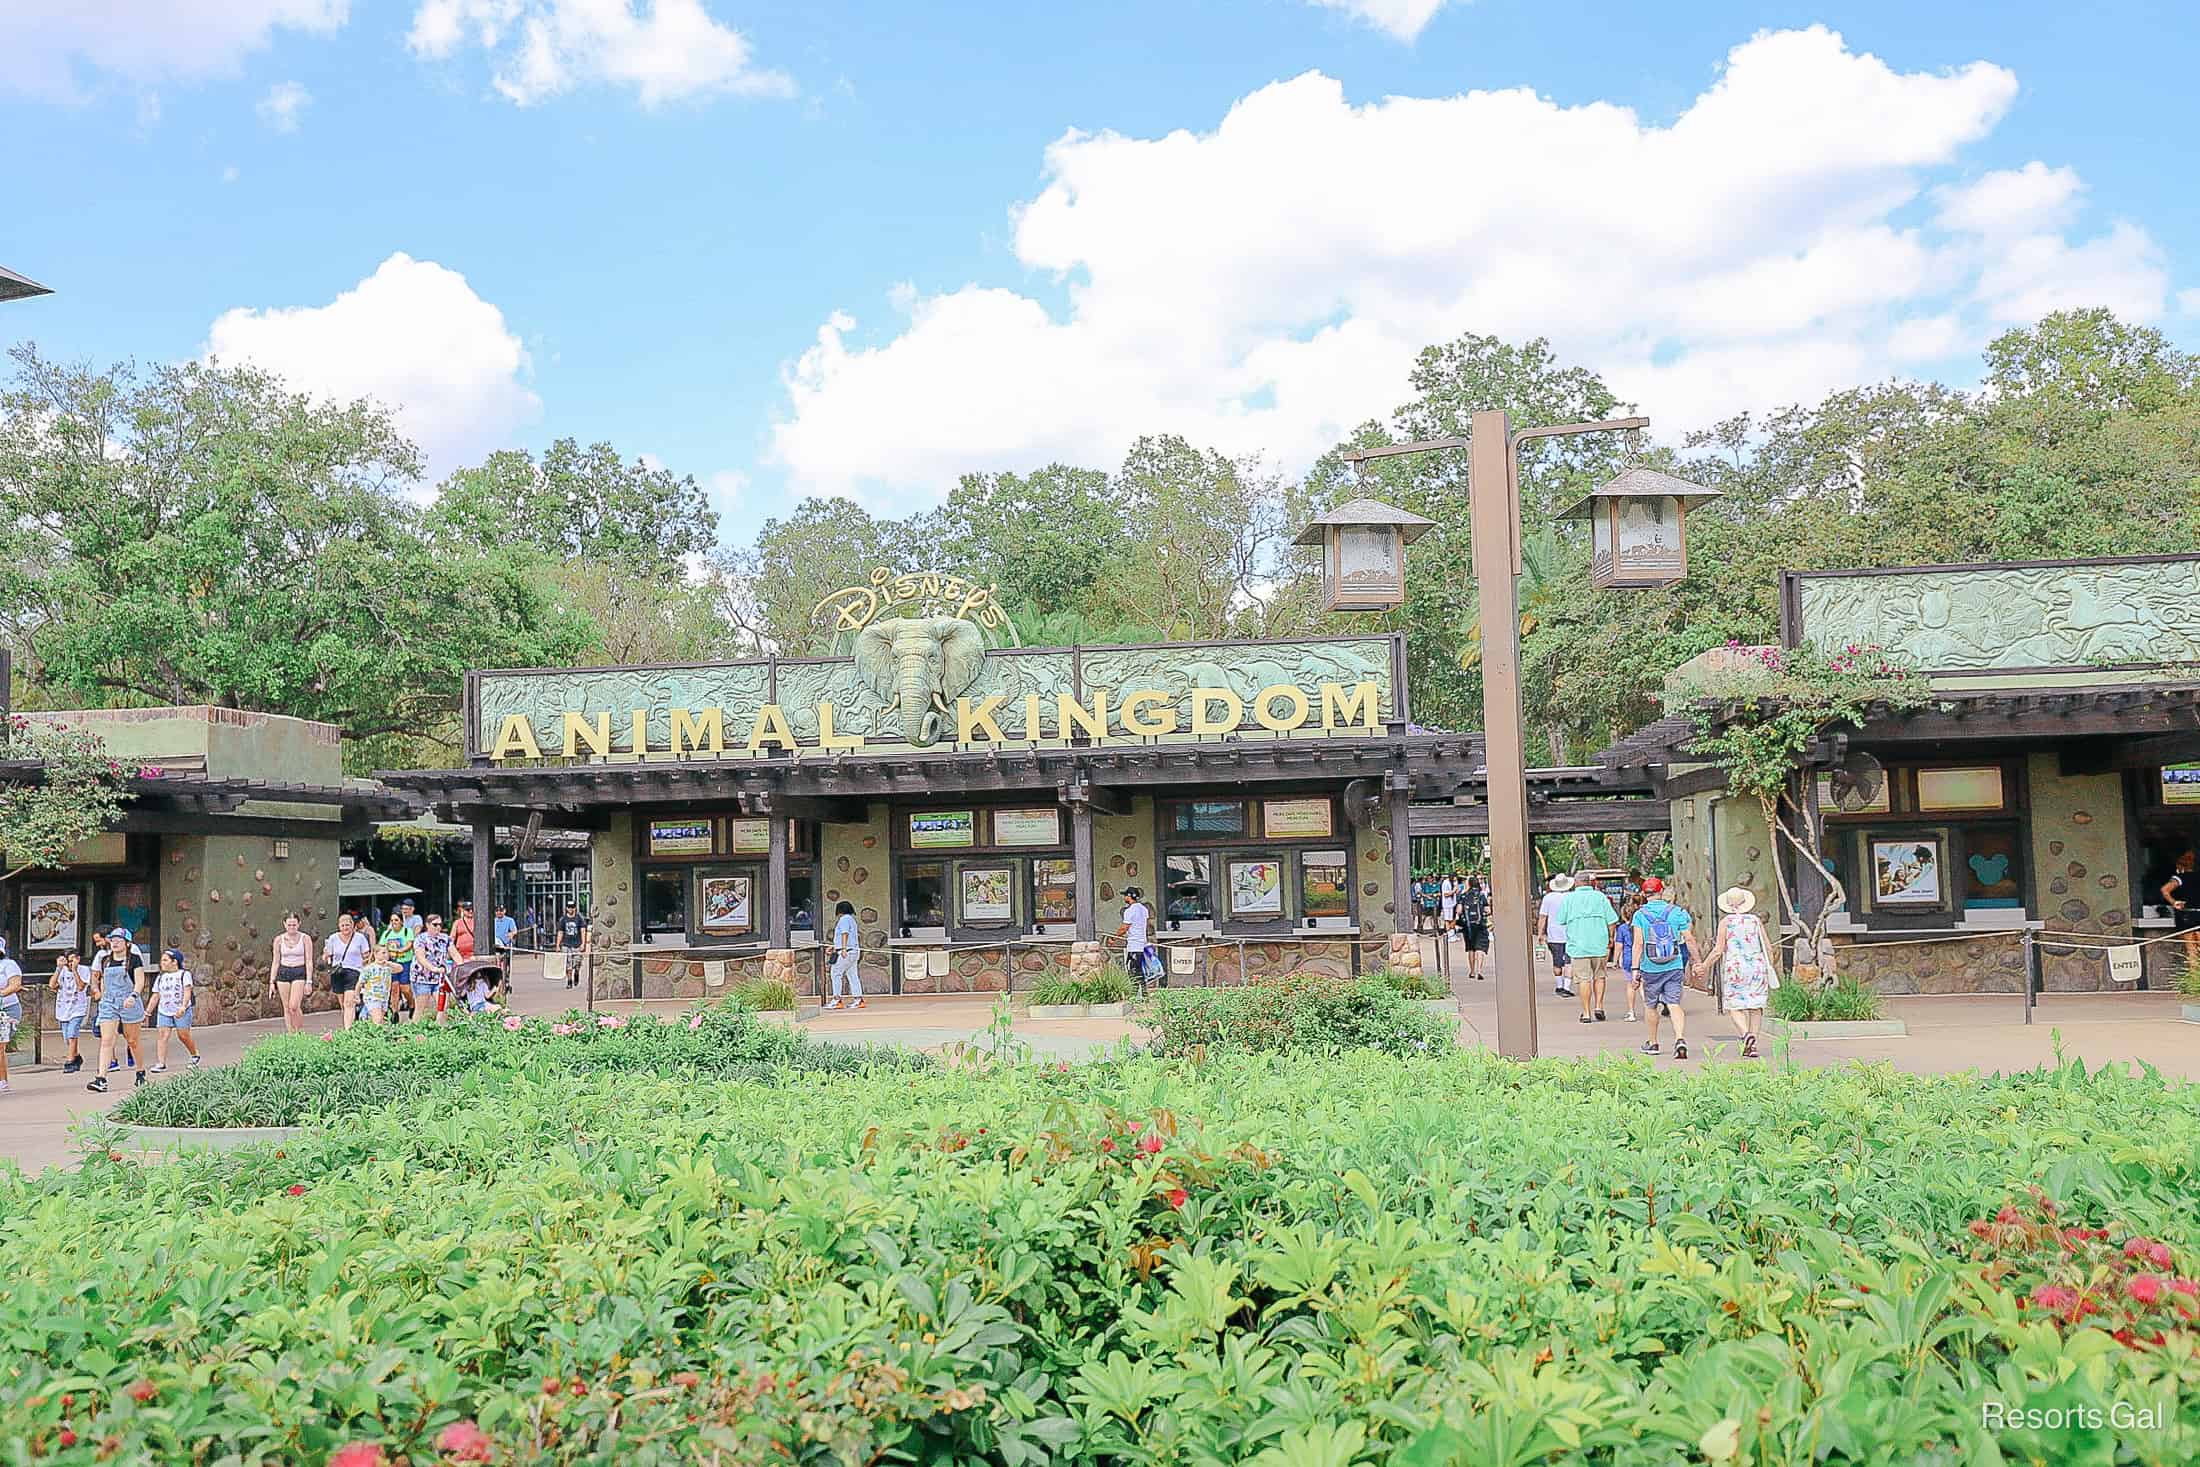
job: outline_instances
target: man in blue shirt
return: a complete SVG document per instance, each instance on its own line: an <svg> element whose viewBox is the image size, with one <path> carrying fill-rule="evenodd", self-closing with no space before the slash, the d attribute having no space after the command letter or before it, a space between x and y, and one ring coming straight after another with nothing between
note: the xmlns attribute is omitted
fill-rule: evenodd
<svg viewBox="0 0 2200 1467"><path fill-rule="evenodd" d="M1671 1017L1674 1035L1673 1056L1678 1060L1688 1059L1682 1003L1683 979L1689 957L1686 938L1693 923L1689 913L1666 899L1662 881L1652 876L1643 882L1644 903L1632 919L1636 960L1644 989L1648 1036L1641 1052L1655 1056L1660 1052L1658 1038L1661 1015Z"/></svg>
<svg viewBox="0 0 2200 1467"><path fill-rule="evenodd" d="M495 949L499 956L510 959L518 924L505 907L500 906L495 909L493 932L493 941Z"/></svg>

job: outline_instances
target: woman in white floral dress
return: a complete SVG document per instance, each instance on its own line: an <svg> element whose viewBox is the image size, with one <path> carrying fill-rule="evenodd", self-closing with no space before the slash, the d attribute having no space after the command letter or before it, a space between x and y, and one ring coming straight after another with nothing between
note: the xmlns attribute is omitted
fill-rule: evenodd
<svg viewBox="0 0 2200 1467"><path fill-rule="evenodd" d="M1779 984L1764 923L1754 912L1755 897L1748 889L1736 887L1722 893L1717 902L1722 915L1699 972L1706 974L1715 963L1723 968L1724 1005L1735 1017L1743 1035L1743 1058L1758 1058L1759 1037L1770 990Z"/></svg>

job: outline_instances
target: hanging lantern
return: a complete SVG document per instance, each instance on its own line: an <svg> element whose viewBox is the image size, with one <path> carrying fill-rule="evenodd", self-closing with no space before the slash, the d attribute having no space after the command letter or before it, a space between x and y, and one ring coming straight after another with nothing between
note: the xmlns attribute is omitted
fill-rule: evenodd
<svg viewBox="0 0 2200 1467"><path fill-rule="evenodd" d="M1369 498L1355 498L1315 518L1296 538L1297 545L1321 547L1322 555L1322 609L1347 611L1395 609L1404 603L1405 548L1433 526L1434 521Z"/></svg>
<svg viewBox="0 0 2200 1467"><path fill-rule="evenodd" d="M1635 468L1623 473L1562 513L1562 518L1590 520L1592 531L1592 583L1602 588L1647 589L1673 585L1686 577L1685 517L1690 506L1720 497L1719 493L1654 470Z"/></svg>

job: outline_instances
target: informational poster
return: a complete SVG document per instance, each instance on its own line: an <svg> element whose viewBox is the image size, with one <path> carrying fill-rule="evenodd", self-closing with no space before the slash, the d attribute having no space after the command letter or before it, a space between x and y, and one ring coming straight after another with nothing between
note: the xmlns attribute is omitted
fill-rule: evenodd
<svg viewBox="0 0 2200 1467"><path fill-rule="evenodd" d="M82 951L80 936L81 918L79 893L35 894L27 898L28 945L30 949L63 952L73 950Z"/></svg>
<svg viewBox="0 0 2200 1467"><path fill-rule="evenodd" d="M1215 801L1187 801L1175 807L1174 826L1176 833L1184 835L1243 835L1245 825L1244 802L1237 800Z"/></svg>
<svg viewBox="0 0 2200 1467"><path fill-rule="evenodd" d="M711 820L706 819L654 820L649 822L647 837L648 853L653 856L709 855L713 848Z"/></svg>
<svg viewBox="0 0 2200 1467"><path fill-rule="evenodd" d="M1918 808L1923 811L1938 812L2001 809L2004 803L2003 772L1999 765L1967 768L1922 768L1917 771Z"/></svg>
<svg viewBox="0 0 2200 1467"><path fill-rule="evenodd" d="M737 818L730 821L731 851L736 854L767 854L770 846L770 823L768 818Z"/></svg>
<svg viewBox="0 0 2200 1467"><path fill-rule="evenodd" d="M1302 913L1309 917L1341 918L1349 915L1349 866L1344 851L1309 851L1302 857Z"/></svg>
<svg viewBox="0 0 2200 1467"><path fill-rule="evenodd" d="M1033 920L1040 922L1073 922L1076 916L1075 897L1075 865L1071 859L1035 859L1033 863Z"/></svg>
<svg viewBox="0 0 2200 1467"><path fill-rule="evenodd" d="M909 839L912 849L966 848L975 844L975 816L972 810L912 813L909 817Z"/></svg>
<svg viewBox="0 0 2200 1467"><path fill-rule="evenodd" d="M1332 835L1332 802L1326 798L1311 799L1269 800L1262 802L1263 833L1266 838L1325 837Z"/></svg>
<svg viewBox="0 0 2200 1467"><path fill-rule="evenodd" d="M1937 838L1905 838L1871 841L1875 904L1882 907L1937 907L1944 904L1941 847Z"/></svg>
<svg viewBox="0 0 2200 1467"><path fill-rule="evenodd" d="M2182 764L2164 767L2161 772L2161 799L2165 805L2200 805L2200 764Z"/></svg>
<svg viewBox="0 0 2200 1467"><path fill-rule="evenodd" d="M1007 866L963 866L960 870L960 899L962 920L969 923L1009 921L1013 916L1012 893L1013 870Z"/></svg>
<svg viewBox="0 0 2200 1467"><path fill-rule="evenodd" d="M1050 846L1061 844L1061 828L1059 810L1051 807L1035 808L997 809L992 814L994 844L1001 846Z"/></svg>
<svg viewBox="0 0 2200 1467"><path fill-rule="evenodd" d="M702 877L698 883L700 919L699 927L702 932L717 935L743 934L753 930L750 878L743 876Z"/></svg>
<svg viewBox="0 0 2200 1467"><path fill-rule="evenodd" d="M1232 915L1280 915L1282 911L1282 863L1274 860L1245 860L1228 862L1229 887Z"/></svg>

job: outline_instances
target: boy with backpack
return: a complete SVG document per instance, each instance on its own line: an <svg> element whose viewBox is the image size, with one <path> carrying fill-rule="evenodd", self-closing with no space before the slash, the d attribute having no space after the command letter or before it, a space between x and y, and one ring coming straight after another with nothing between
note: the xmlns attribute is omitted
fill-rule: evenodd
<svg viewBox="0 0 2200 1467"><path fill-rule="evenodd" d="M1685 939L1693 923L1689 913L1665 898L1662 880L1651 876L1643 882L1643 903L1632 919L1636 964L1644 991L1647 1038L1640 1051L1653 1057L1661 1052L1658 1039L1661 1015L1671 1017L1674 1035L1673 1056L1678 1060L1687 1060L1682 994L1689 956Z"/></svg>

